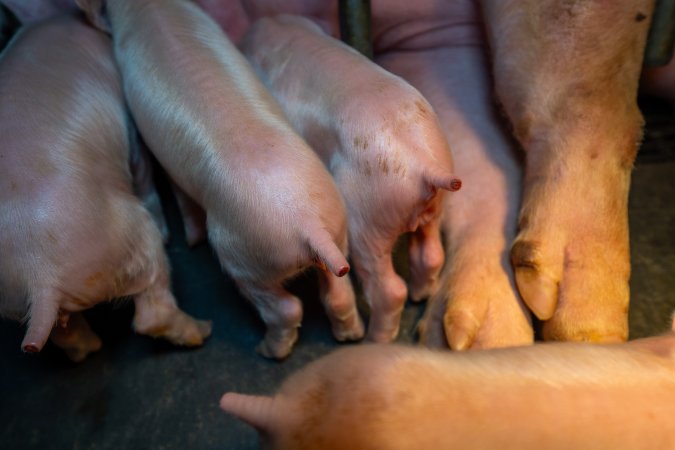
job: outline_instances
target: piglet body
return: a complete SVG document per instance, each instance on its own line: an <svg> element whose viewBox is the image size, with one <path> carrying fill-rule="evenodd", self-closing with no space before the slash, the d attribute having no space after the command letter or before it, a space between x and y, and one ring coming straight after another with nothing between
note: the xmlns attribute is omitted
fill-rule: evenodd
<svg viewBox="0 0 675 450"><path fill-rule="evenodd" d="M294 126L320 156L333 175L347 205L349 225L349 238L352 260L371 308L371 320L367 336L374 341L389 341L396 336L407 290L403 280L394 272L391 253L397 239L403 232L414 232L410 241L410 295L416 301L432 293L444 258L438 225L443 190L458 190L461 184L452 174L452 163L448 144L431 107L418 91L398 77L392 75L325 33L308 19L290 16L260 19L251 28L241 44L243 50L284 109Z"/></svg>
<svg viewBox="0 0 675 450"><path fill-rule="evenodd" d="M73 16L63 15L24 28L0 56L0 161L0 250L0 314L19 320L29 317L28 330L23 343L24 350L33 352L41 349L50 334L57 345L64 347L72 359L79 360L101 345L82 317L70 316L99 302L125 296L134 296L136 304L135 327L138 332L165 337L177 344L199 345L210 332L210 324L192 318L178 309L169 288L168 266L159 232L148 213L133 194L129 163L130 128L109 38Z"/></svg>
<svg viewBox="0 0 675 450"><path fill-rule="evenodd" d="M263 447L271 449L470 449L639 449L672 448L675 443L675 334L621 344L598 345L571 343L542 344L534 346L460 353L390 345L369 345L340 350L311 364L288 379L273 398L229 393L222 398L221 407L254 426L261 432Z"/></svg>
<svg viewBox="0 0 675 450"><path fill-rule="evenodd" d="M345 256L347 242L344 206L329 173L307 145L291 128L277 104L260 83L246 61L228 40L218 26L198 7L184 0L142 1L109 0L107 6L117 59L119 63L130 108L149 147L179 187L206 210L209 239L223 267L234 279L243 295L253 302L269 329L259 350L263 355L280 358L288 355L296 339L302 313L300 301L284 289L283 283L315 263L321 267L322 296L332 321L335 337L341 340L360 338L364 330L356 310L353 291L347 279L339 279L350 269Z"/></svg>

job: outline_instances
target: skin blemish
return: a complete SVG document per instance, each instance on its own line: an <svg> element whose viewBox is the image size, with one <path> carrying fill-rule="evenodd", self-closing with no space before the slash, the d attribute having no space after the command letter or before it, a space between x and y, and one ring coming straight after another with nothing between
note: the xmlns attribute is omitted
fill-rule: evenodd
<svg viewBox="0 0 675 450"><path fill-rule="evenodd" d="M406 171L404 166L399 160L395 165L393 170L394 174L398 175L402 177L405 175Z"/></svg>
<svg viewBox="0 0 675 450"><path fill-rule="evenodd" d="M462 184L462 181L459 179L453 179L450 184L450 189L452 192L457 191L461 188Z"/></svg>
<svg viewBox="0 0 675 450"><path fill-rule="evenodd" d="M360 148L364 150L366 150L368 146L368 139L365 137L360 137L358 136L354 138L353 144L355 148Z"/></svg>
<svg viewBox="0 0 675 450"><path fill-rule="evenodd" d="M427 116L429 113L428 109L422 100L417 100L415 103L418 115L419 115L423 117Z"/></svg>
<svg viewBox="0 0 675 450"><path fill-rule="evenodd" d="M370 176L372 175L372 171L369 163L366 161L363 169L364 173L366 176Z"/></svg>
<svg viewBox="0 0 675 450"><path fill-rule="evenodd" d="M377 158L378 162L378 166L382 171L383 173L388 174L389 172L389 166L385 155L380 154Z"/></svg>
<svg viewBox="0 0 675 450"><path fill-rule="evenodd" d="M47 236L50 242L55 243L57 243L57 238L51 232L47 232Z"/></svg>
<svg viewBox="0 0 675 450"><path fill-rule="evenodd" d="M635 20L636 22L640 22L644 21L647 17L644 13L640 12L638 12L635 16Z"/></svg>

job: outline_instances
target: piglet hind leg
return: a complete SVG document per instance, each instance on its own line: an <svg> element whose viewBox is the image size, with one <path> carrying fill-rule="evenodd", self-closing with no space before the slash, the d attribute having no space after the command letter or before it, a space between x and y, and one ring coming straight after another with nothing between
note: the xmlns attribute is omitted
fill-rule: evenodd
<svg viewBox="0 0 675 450"><path fill-rule="evenodd" d="M627 201L631 170L641 133L642 118L636 103L637 85L643 50L653 4L651 0L635 0L609 4L605 2L507 1L483 0L482 5L491 45L497 95L526 154L526 167L518 233L512 245L511 254L518 289L528 307L543 322L542 335L547 340L618 341L627 339L628 280L630 273L627 211Z"/></svg>
<svg viewBox="0 0 675 450"><path fill-rule="evenodd" d="M238 281L238 285L241 293L253 304L267 328L264 338L256 348L257 352L266 358L279 359L286 358L291 352L294 345L298 338L298 329L302 320L303 310L301 301L295 296L290 293L280 285L261 285L246 281Z"/></svg>
<svg viewBox="0 0 675 450"><path fill-rule="evenodd" d="M57 346L63 349L69 359L74 362L81 362L90 354L96 352L101 349L102 345L100 338L93 332L86 320L81 313L75 313L70 315L66 323L56 325L50 335L50 340Z"/></svg>
<svg viewBox="0 0 675 450"><path fill-rule="evenodd" d="M334 337L340 342L358 340L364 336L364 326L357 309L354 291L350 280L348 276L339 277L325 270L319 270L319 278L320 296L327 314L331 323Z"/></svg>
<svg viewBox="0 0 675 450"><path fill-rule="evenodd" d="M135 313L133 321L134 327L137 333L154 337L164 338L176 345L192 347L202 345L207 337L211 334L212 325L210 321L198 320L179 309L173 296L168 287L168 280L160 280L144 291L134 296L135 308Z"/></svg>
<svg viewBox="0 0 675 450"><path fill-rule="evenodd" d="M440 235L439 220L433 220L428 223L420 226L410 236L408 248L410 274L409 275L408 288L410 299L417 302L429 297L432 293L436 292L438 287L439 275L444 262L445 257Z"/></svg>
<svg viewBox="0 0 675 450"><path fill-rule="evenodd" d="M356 240L352 254L352 260L354 269L361 283L364 295L370 308L370 317L367 336L368 341L387 343L395 339L398 334L401 316L407 296L407 290L406 283L395 271L392 259L392 246L384 246L382 241L377 243L375 239L360 243Z"/></svg>

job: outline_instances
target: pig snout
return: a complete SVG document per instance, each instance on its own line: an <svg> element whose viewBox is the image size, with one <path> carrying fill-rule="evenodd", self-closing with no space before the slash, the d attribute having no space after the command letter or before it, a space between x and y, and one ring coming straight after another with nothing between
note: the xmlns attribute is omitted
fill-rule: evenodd
<svg viewBox="0 0 675 450"><path fill-rule="evenodd" d="M73 360L80 360L100 347L100 341L78 313L100 302L118 297L133 296L136 304L135 327L139 332L167 338L176 344L199 345L210 333L210 323L196 320L179 310L169 289L168 266L159 231L139 200L133 196L129 162L129 130L119 77L112 55L112 47L109 38L84 24L80 18L72 15L61 15L24 27L0 57L0 127L3 163L0 167L0 204L4 213L0 216L0 248L4 249L0 267L0 313L19 320L28 318L28 328L21 347L27 352L39 352L49 338Z"/></svg>
<svg viewBox="0 0 675 450"><path fill-rule="evenodd" d="M458 353L400 346L375 344L341 349L310 364L287 379L273 397L227 393L220 400L220 408L258 429L264 448L285 449L315 448L328 449L446 449L503 448L507 449L578 448L644 449L670 447L675 440L672 416L675 411L675 335L670 334L621 344L594 345L575 343L562 343Z"/></svg>
<svg viewBox="0 0 675 450"><path fill-rule="evenodd" d="M240 44L243 51L277 99L297 131L306 139L330 170L345 201L348 215L348 230L351 259L371 309L368 337L376 341L388 341L397 336L401 312L408 292L405 282L394 272L391 255L396 239L404 232L413 232L409 251L411 272L409 285L412 298L418 300L433 292L443 260L439 229L440 205L444 191L457 191L462 183L453 173L449 148L431 106L416 90L399 78L388 73L336 40L328 36L309 20L290 16L261 19L253 25Z"/></svg>
<svg viewBox="0 0 675 450"><path fill-rule="evenodd" d="M334 183L318 157L293 130L276 103L258 80L246 61L211 18L191 2L179 0L162 1L144 0L140 8L138 2L115 0L107 3L108 19L130 109L148 146L179 188L205 210L208 236L223 269L232 276L242 294L253 303L267 326L266 336L258 349L264 356L282 358L291 352L302 316L302 304L284 288L283 283L311 266L318 266L322 298L337 339L359 339L364 331L356 309L353 289L344 275L349 271L344 204ZM178 42L172 31L177 29L184 30Z"/></svg>

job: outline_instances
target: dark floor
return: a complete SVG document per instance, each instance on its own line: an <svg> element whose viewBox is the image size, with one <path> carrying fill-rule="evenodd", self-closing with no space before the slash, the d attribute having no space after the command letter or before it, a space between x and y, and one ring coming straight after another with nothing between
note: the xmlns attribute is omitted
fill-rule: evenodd
<svg viewBox="0 0 675 450"><path fill-rule="evenodd" d="M218 401L223 391L232 390L254 393L272 393L288 374L337 346L331 337L329 324L317 302L305 301L306 314L298 343L291 357L282 363L265 360L253 351L264 331L253 310L237 293L232 282L220 272L216 261L205 244L189 251L179 236L179 224L173 223L174 238L168 249L172 264L174 292L183 309L197 317L213 319L214 334L204 347L196 350L180 350L160 341L135 335L131 330L132 304L102 305L86 314L104 342L104 349L81 364L70 363L58 349L49 344L39 355L26 355L19 350L24 329L14 322L0 321L0 449L250 449L258 447L256 435L252 429L227 416L218 409ZM667 330L670 315L675 307L675 113L669 106L651 102L643 103L648 119L647 138L634 172L630 208L633 273L632 283L631 337L641 337ZM401 340L410 342L415 322L423 307L410 305L406 308ZM314 288L308 276L299 286L311 297Z"/></svg>

